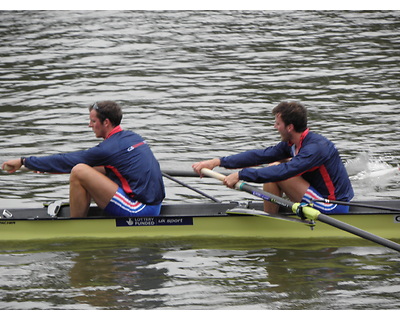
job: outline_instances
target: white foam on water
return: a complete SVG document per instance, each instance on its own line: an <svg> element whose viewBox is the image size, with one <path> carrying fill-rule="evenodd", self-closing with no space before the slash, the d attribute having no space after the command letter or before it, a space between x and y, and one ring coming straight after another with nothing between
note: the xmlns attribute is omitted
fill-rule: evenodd
<svg viewBox="0 0 400 320"><path fill-rule="evenodd" d="M400 172L398 167L394 167L383 160L383 159L371 157L368 153L362 153L354 159L348 161L345 166L356 194L356 198L365 197L369 197L371 194L378 198L377 192L381 192L389 188L393 184L399 183Z"/></svg>

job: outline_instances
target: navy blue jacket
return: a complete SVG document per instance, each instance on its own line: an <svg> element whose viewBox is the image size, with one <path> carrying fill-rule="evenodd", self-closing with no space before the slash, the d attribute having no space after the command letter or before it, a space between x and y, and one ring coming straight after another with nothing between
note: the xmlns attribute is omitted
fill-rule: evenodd
<svg viewBox="0 0 400 320"><path fill-rule="evenodd" d="M165 192L162 175L159 164L148 145L141 136L131 131L123 131L118 125L104 141L91 149L62 154L40 157L31 156L26 158L25 165L27 168L41 172L56 173L70 173L72 168L79 163L83 163L93 167L96 166L104 166L108 177L122 187L126 193L130 194L133 199L146 204L153 205L161 203L165 196Z"/></svg>
<svg viewBox="0 0 400 320"><path fill-rule="evenodd" d="M338 152L334 144L324 137L312 132L307 129L302 136L301 148L296 156L294 152L294 146L286 142L281 142L275 146L270 147L263 149L252 150L226 157L221 157L221 166L227 168L245 168L239 171L239 178L244 181L261 183L282 181L295 176L301 176L325 198L330 200L349 201L353 198L354 194L347 172L342 162ZM259 168L246 168L260 165L282 160L288 158L292 158L290 161L274 166Z"/></svg>

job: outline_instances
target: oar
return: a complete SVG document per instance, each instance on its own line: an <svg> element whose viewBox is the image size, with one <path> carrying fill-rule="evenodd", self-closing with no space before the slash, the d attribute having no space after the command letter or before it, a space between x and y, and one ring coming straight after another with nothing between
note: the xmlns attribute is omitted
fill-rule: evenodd
<svg viewBox="0 0 400 320"><path fill-rule="evenodd" d="M13 170L13 167L10 166L6 164L5 163L3 171L8 171L6 172ZM24 166L23 166L18 170L16 171L24 172L33 171Z"/></svg>
<svg viewBox="0 0 400 320"><path fill-rule="evenodd" d="M307 226L312 227L316 225L313 221L305 220L300 219L286 216L282 214L271 214L263 211L252 209L243 208L237 207L238 208L233 208L226 211L227 214L231 214L246 215L258 216L275 219L279 220L283 220L289 222L300 223Z"/></svg>
<svg viewBox="0 0 400 320"><path fill-rule="evenodd" d="M339 201L324 199L320 200L313 200L313 202L321 202L329 204L329 203L334 204L345 205L350 206L367 208L381 210L387 211L391 211L400 212L400 208L396 208L383 206L378 206L360 203L348 202Z"/></svg>
<svg viewBox="0 0 400 320"><path fill-rule="evenodd" d="M162 169L162 172L170 176L181 177L197 177L198 179L199 175L197 173L192 170L182 170L166 169Z"/></svg>
<svg viewBox="0 0 400 320"><path fill-rule="evenodd" d="M396 208L383 206L379 206L367 204L359 202L349 202L351 203L346 202L334 201L326 199L322 199L324 200L314 200L314 202L322 202L336 204L341 204L356 207L360 207L373 209L380 210L389 211L400 212L400 208ZM165 169L167 170L162 170L163 172L164 173L174 177L198 177L197 173L191 170L175 170ZM227 172L226 173L222 172L222 174L228 175L231 173ZM399 171L397 167L396 166L395 171ZM209 176L204 176L207 177Z"/></svg>
<svg viewBox="0 0 400 320"><path fill-rule="evenodd" d="M178 180L179 179L174 178L168 174L164 172L162 172L162 175L167 178L185 187L202 195L203 196L208 198L214 201L215 202L220 203L221 201L203 192L202 191L190 186L190 185L187 184Z"/></svg>
<svg viewBox="0 0 400 320"><path fill-rule="evenodd" d="M399 244L384 238L375 235L335 219L320 212L314 208L307 206L303 206L299 203L295 203L282 198L250 185L244 182L240 181L235 185L236 189L244 191L268 201L272 202L291 209L295 214L302 215L311 220L318 220L332 226L360 237L400 252L400 246ZM226 176L206 168L202 168L201 173L217 179L223 181Z"/></svg>
<svg viewBox="0 0 400 320"><path fill-rule="evenodd" d="M198 178L199 176L197 173L192 170L182 170L166 169L162 169L162 172L169 175L169 176L180 177L191 177ZM222 172L222 174L230 175L229 174L231 173L227 172ZM205 177L207 177L206 175Z"/></svg>

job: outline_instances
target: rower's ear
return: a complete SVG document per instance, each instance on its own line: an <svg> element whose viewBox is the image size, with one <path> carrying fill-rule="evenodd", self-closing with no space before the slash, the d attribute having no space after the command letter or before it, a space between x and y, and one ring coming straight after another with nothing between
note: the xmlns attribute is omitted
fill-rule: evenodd
<svg viewBox="0 0 400 320"><path fill-rule="evenodd" d="M112 125L111 121L107 118L103 121L103 125L107 127L112 126Z"/></svg>
<svg viewBox="0 0 400 320"><path fill-rule="evenodd" d="M294 130L294 125L292 124L290 124L286 126L287 131L289 132L293 132Z"/></svg>

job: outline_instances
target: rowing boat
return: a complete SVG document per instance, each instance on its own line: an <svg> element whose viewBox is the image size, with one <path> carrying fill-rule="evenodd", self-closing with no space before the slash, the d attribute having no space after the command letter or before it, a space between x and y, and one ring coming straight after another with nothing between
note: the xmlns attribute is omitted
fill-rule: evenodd
<svg viewBox="0 0 400 320"><path fill-rule="evenodd" d="M263 201L249 200L237 202L222 202L208 196L214 202L200 203L164 203L159 217L112 217L96 206L90 206L88 218L71 218L68 202L56 201L39 208L0 208L0 241L22 240L57 239L131 238L221 237L240 238L283 239L300 239L314 241L319 238L327 241L334 239L356 239L356 235L317 221L302 219L288 209L281 206L281 212L277 215L273 215L263 212ZM350 212L345 214L335 214L329 215L339 221L367 231L384 238L396 240L400 238L400 200L379 200L366 202L352 202L350 208ZM193 173L168 171L163 172L164 176L177 182L186 187L191 187L170 176L193 176ZM190 188L204 195L208 195L194 188Z"/></svg>
<svg viewBox="0 0 400 320"><path fill-rule="evenodd" d="M293 221L266 217L250 214L262 210L262 202L250 202L202 203L163 204L160 216L156 217L142 217L120 218L107 216L102 210L95 206L90 207L88 218L75 219L69 217L69 206L62 206L55 217L48 213L48 207L38 208L1 208L2 215L0 221L0 241L19 240L70 238L161 238L184 237L243 237L299 239L336 238L354 238L354 235L321 223L297 223ZM362 204L378 205L384 207L398 208L399 212L355 207L351 207L350 213L332 215L334 218L388 239L400 239L400 200L392 201L376 201ZM283 216L290 218L297 219L294 213L282 212Z"/></svg>

